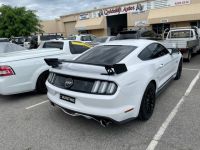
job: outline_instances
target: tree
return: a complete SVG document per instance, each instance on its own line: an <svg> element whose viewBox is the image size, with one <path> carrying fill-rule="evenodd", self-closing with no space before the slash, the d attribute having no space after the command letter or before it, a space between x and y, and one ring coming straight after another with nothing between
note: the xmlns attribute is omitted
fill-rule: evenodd
<svg viewBox="0 0 200 150"><path fill-rule="evenodd" d="M28 10L27 11L25 7L13 7L5 5L4 5L0 7L0 37L5 37L9 38L12 36L16 37L19 36L28 36L32 34L33 33L41 32L40 27L41 29L40 21L34 11Z"/></svg>

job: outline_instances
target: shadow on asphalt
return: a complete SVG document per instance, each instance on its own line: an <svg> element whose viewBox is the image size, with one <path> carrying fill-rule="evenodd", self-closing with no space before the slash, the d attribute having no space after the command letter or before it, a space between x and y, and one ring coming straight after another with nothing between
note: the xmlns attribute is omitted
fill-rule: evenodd
<svg viewBox="0 0 200 150"><path fill-rule="evenodd" d="M7 100L11 101L15 101L16 103L17 99L19 101L23 99L32 98L32 97L43 96L47 94L40 94L35 91L31 91L33 92L28 92L19 94L9 95L0 95L0 101L9 101Z"/></svg>

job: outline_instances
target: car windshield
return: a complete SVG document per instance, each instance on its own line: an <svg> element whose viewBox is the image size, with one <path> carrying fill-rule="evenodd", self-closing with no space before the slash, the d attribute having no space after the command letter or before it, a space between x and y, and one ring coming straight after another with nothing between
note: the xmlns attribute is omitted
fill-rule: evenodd
<svg viewBox="0 0 200 150"><path fill-rule="evenodd" d="M116 64L122 60L126 57L138 47L132 46L114 45L105 45L103 46L98 46L93 48L79 57L75 60L76 62L85 63L93 64L106 65L111 65Z"/></svg>
<svg viewBox="0 0 200 150"><path fill-rule="evenodd" d="M64 43L62 42L45 42L42 48L54 48L63 49L63 47Z"/></svg>
<svg viewBox="0 0 200 150"><path fill-rule="evenodd" d="M105 43L108 37L99 37L101 38L96 38L94 41L94 42Z"/></svg>
<svg viewBox="0 0 200 150"><path fill-rule="evenodd" d="M191 31L189 30L184 30L180 31L171 31L170 35L172 35L169 37L174 38L189 38L193 36Z"/></svg>

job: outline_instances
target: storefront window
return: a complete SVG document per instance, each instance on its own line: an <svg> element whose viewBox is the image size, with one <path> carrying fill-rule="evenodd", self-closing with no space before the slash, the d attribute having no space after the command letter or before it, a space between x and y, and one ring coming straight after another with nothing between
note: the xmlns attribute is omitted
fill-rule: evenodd
<svg viewBox="0 0 200 150"><path fill-rule="evenodd" d="M200 21L194 21L190 23L191 26L195 26L199 28L200 28Z"/></svg>

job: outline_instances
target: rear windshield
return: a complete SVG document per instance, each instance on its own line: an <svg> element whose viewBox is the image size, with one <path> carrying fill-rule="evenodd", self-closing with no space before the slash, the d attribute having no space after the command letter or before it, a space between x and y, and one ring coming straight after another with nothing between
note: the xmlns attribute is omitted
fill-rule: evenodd
<svg viewBox="0 0 200 150"><path fill-rule="evenodd" d="M138 32L136 31L129 31L125 32L121 32L121 33L117 35L117 40L130 39L137 39L138 37Z"/></svg>
<svg viewBox="0 0 200 150"><path fill-rule="evenodd" d="M71 36L66 39L68 40L76 40L76 36Z"/></svg>
<svg viewBox="0 0 200 150"><path fill-rule="evenodd" d="M169 39L170 37L173 38L188 38L193 37L193 35L191 31L189 30L185 30L181 31L172 31L171 30L170 35Z"/></svg>
<svg viewBox="0 0 200 150"><path fill-rule="evenodd" d="M112 46L114 45L106 45L104 46L98 46L93 48L76 59L76 62L85 63L93 64L106 65L111 65L116 64L122 60L126 57L138 47L132 46L124 46L118 45Z"/></svg>
<svg viewBox="0 0 200 150"><path fill-rule="evenodd" d="M64 43L62 42L45 42L43 46L43 48L54 48L63 49L63 47Z"/></svg>
<svg viewBox="0 0 200 150"><path fill-rule="evenodd" d="M105 43L107 39L107 37L99 37L101 38L97 38L93 41L101 43Z"/></svg>

